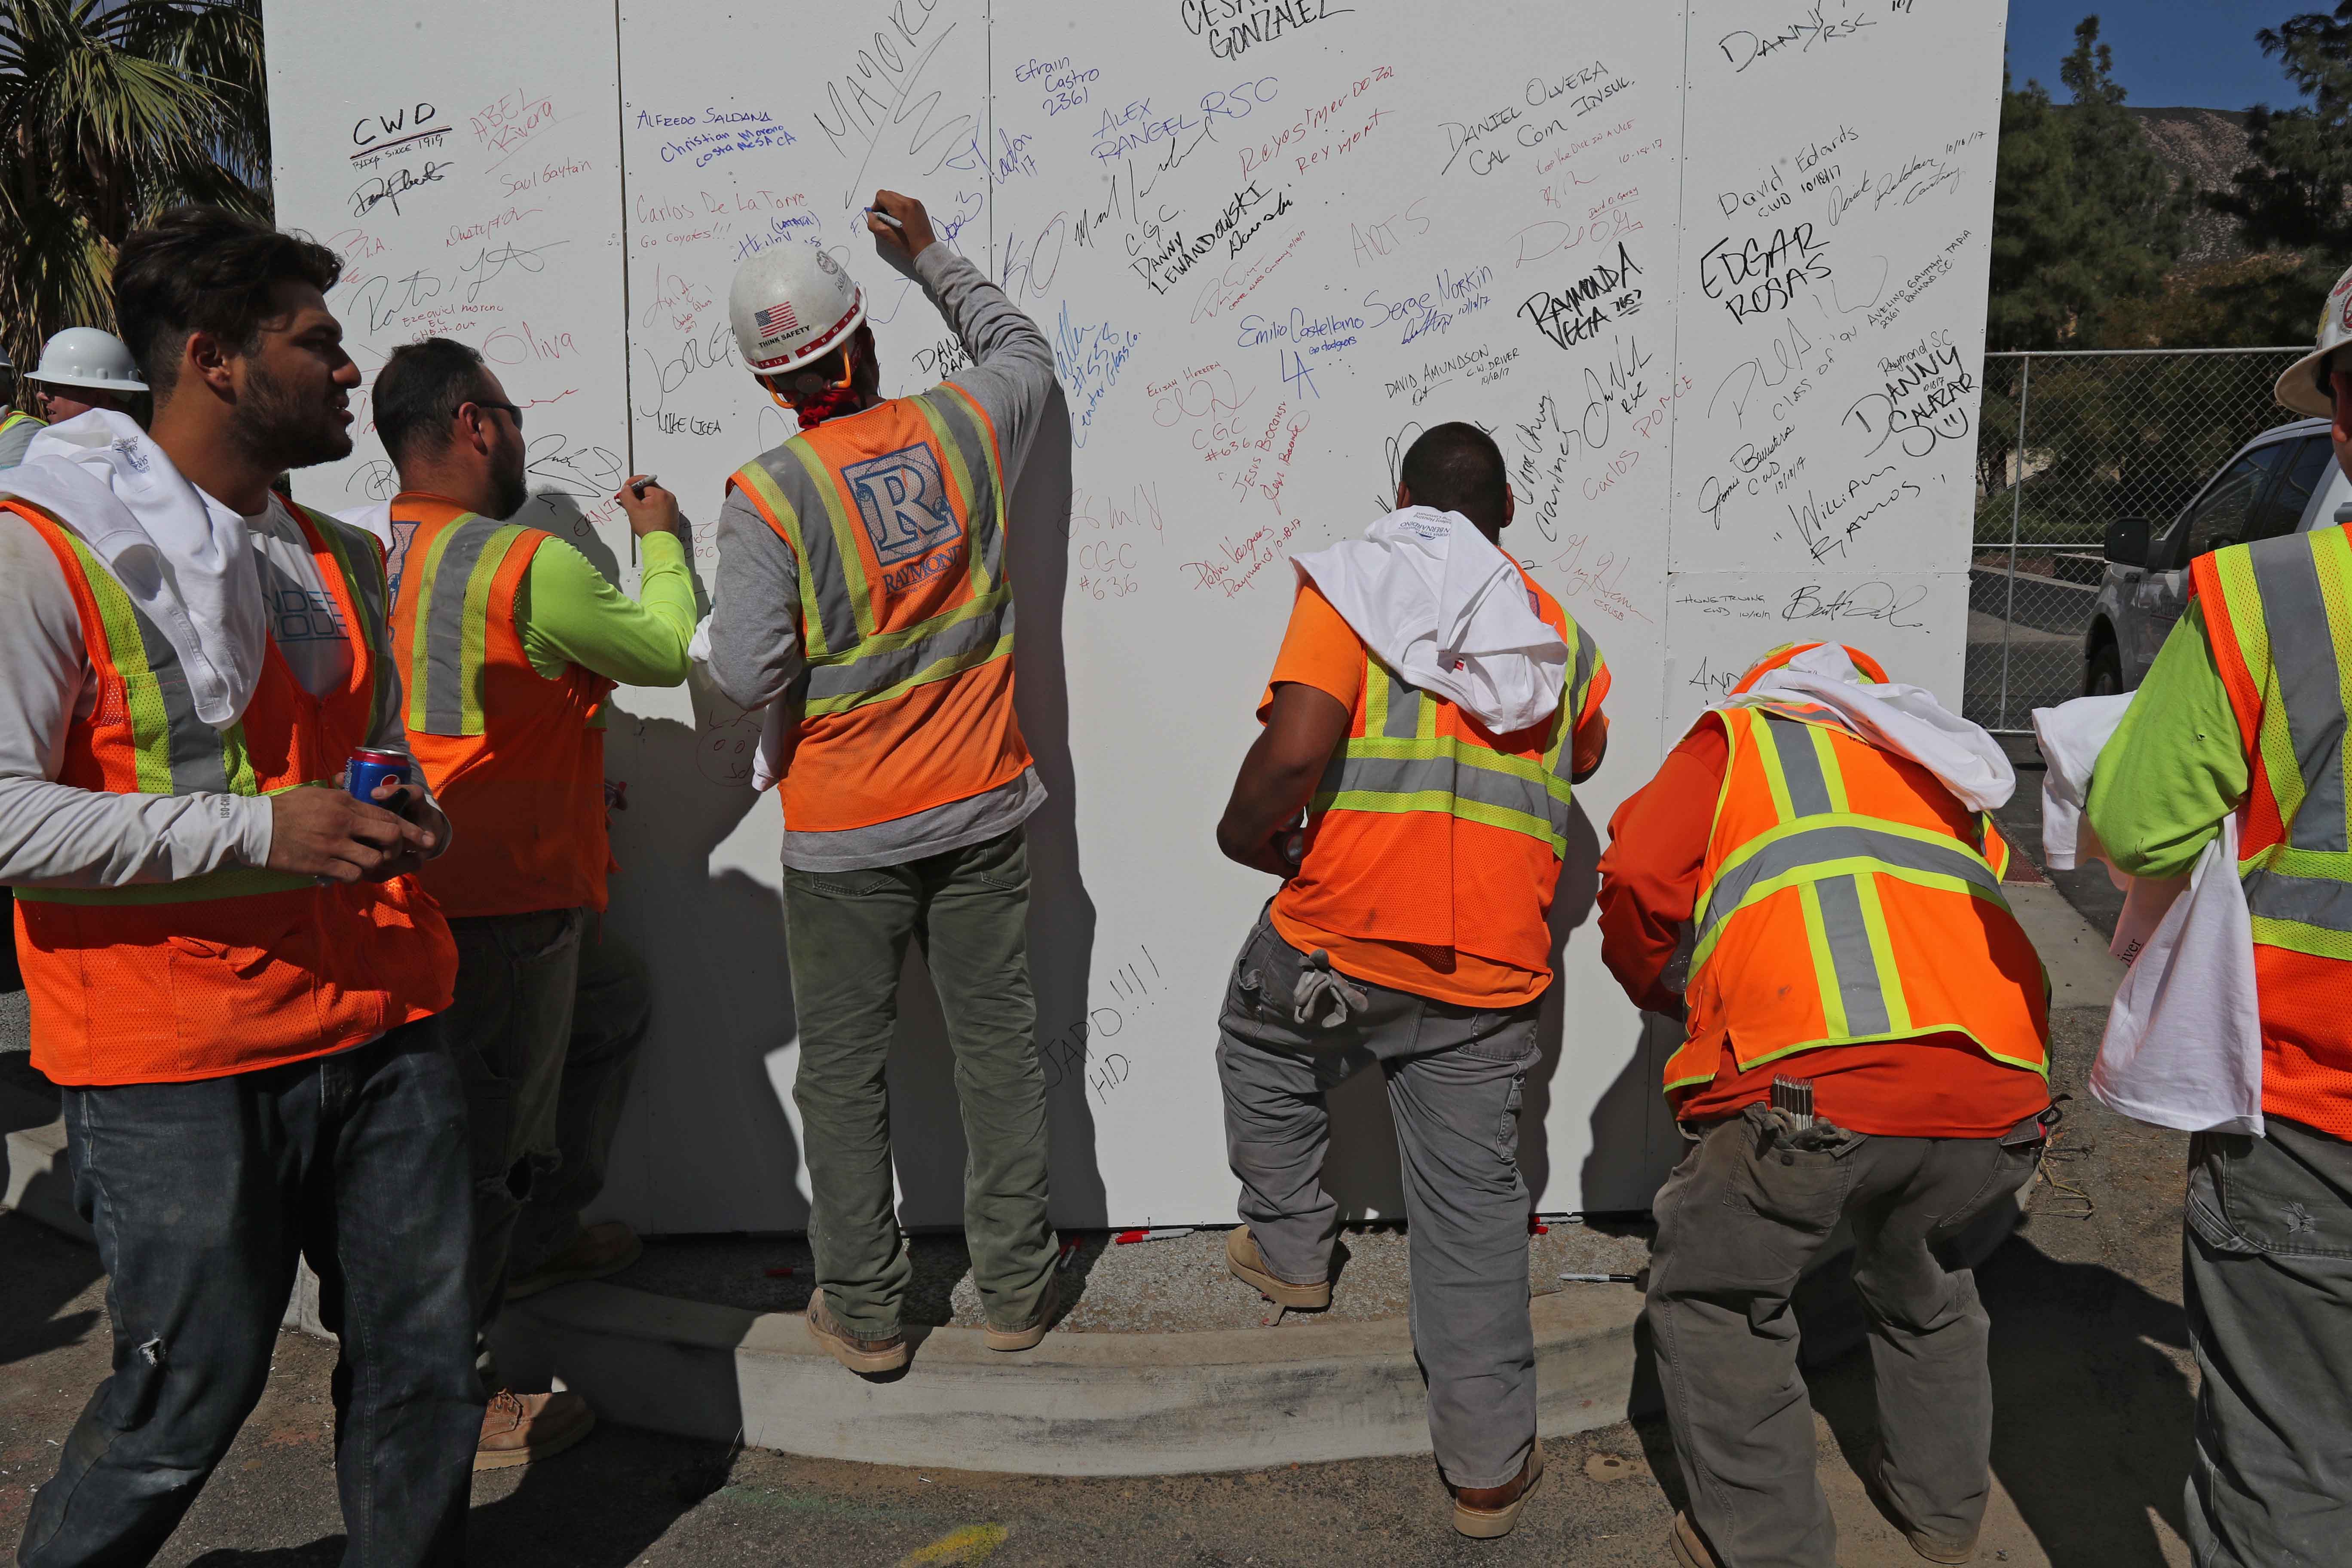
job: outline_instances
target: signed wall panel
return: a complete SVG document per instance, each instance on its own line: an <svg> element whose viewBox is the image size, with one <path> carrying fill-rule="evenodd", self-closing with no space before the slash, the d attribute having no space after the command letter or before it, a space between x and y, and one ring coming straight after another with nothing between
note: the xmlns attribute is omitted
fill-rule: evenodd
<svg viewBox="0 0 2352 1568"><path fill-rule="evenodd" d="M1233 0L1145 0L1112 12L1047 0L863 0L772 18L716 0L618 0L607 28L544 0L463 14L443 0L382 7L272 3L280 214L345 247L355 274L336 298L370 366L396 342L435 329L480 343L531 408L533 511L632 584L628 535L604 497L630 470L653 470L683 497L704 587L719 569L713 531L726 475L793 428L737 362L724 302L739 260L784 245L825 247L866 285L889 393L919 391L965 362L935 310L876 257L859 214L877 185L924 198L943 242L996 278L1053 342L1060 395L1011 508L1021 714L1052 802L1030 822L1034 956L1060 1223L1220 1222L1233 1215L1213 1060L1217 1010L1235 952L1271 885L1218 858L1211 837L1291 607L1294 555L1358 532L1392 503L1401 456L1429 426L1474 420L1502 447L1517 510L1504 543L1598 639L1612 668L1611 757L1585 786L1555 910L1559 968L1522 1116L1522 1160L1541 1209L1643 1207L1681 1147L1656 1093L1668 1030L1631 1008L1600 965L1592 901L1607 820L1730 670L1777 641L1836 630L1949 696L1957 690L2002 11L1992 0L1597 7L1492 0L1451 26L1391 0L1272 6ZM612 1208L649 1230L798 1229L808 1213L790 1088L798 1053L779 884L780 811L748 785L759 724L698 680L684 690L616 694L607 773L627 786L611 922L654 961L658 1016L615 1163ZM912 956L889 1082L904 1221L955 1225L963 1154L938 1003ZM1352 1215L1398 1212L1395 1159L1376 1077L1339 1093L1331 1188ZM341 506L383 491L383 456L366 437L353 463L297 478L303 498ZM368 37L368 71L331 69Z"/></svg>

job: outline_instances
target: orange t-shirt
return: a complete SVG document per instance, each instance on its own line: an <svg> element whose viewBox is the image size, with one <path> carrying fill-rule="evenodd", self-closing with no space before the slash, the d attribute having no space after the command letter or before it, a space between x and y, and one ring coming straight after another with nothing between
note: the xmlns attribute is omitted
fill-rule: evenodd
<svg viewBox="0 0 2352 1568"><path fill-rule="evenodd" d="M1550 976L1449 948L1382 942L1319 930L1284 913L1277 905L1271 918L1277 933L1300 951L1326 950L1334 967L1360 980L1460 1005L1496 1010L1517 1006L1540 996ZM1312 584L1301 584L1293 615L1257 714L1262 724L1276 685L1293 681L1326 692L1352 712L1361 689L1367 648L1363 641ZM1581 774L1599 761L1608 727L1601 710L1610 677L1604 666L1591 681L1572 742L1574 771Z"/></svg>

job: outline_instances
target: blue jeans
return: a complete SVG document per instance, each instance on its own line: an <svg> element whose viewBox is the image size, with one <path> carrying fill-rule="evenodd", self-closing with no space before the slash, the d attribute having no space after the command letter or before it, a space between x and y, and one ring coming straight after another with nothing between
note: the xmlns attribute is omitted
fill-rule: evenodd
<svg viewBox="0 0 2352 1568"><path fill-rule="evenodd" d="M68 1436L57 1475L36 1494L19 1551L22 1568L146 1563L163 1546L262 1394L299 1253L320 1277L322 1320L341 1336L341 1357L332 1379L339 1487L347 1532L346 1568L461 1563L471 1468L484 1399L473 1369L473 1321L467 1263L472 1237L465 1096L457 1070L430 1018L333 1057L208 1080L65 1089L62 1098L78 1208L91 1224L109 1281L114 1363Z"/></svg>

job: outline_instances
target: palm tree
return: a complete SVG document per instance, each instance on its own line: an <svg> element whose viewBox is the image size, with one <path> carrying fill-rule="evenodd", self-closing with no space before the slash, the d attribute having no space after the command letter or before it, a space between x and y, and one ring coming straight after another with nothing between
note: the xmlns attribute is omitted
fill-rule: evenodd
<svg viewBox="0 0 2352 1568"><path fill-rule="evenodd" d="M0 342L18 366L29 366L48 334L71 324L113 326L110 273L117 248L128 233L163 208L184 202L210 202L264 217L268 215L268 136L260 0L0 0Z"/></svg>

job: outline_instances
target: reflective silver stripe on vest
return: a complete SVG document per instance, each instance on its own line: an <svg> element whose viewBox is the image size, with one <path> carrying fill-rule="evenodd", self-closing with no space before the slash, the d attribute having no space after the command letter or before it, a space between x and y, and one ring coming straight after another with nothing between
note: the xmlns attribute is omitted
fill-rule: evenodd
<svg viewBox="0 0 2352 1568"><path fill-rule="evenodd" d="M465 626L467 584L485 548L504 524L477 516L453 529L440 553L432 583L427 623L422 629L426 641L425 731L438 735L463 734L465 701Z"/></svg>
<svg viewBox="0 0 2352 1568"><path fill-rule="evenodd" d="M363 625L352 629L369 653L373 673L367 734L373 737L386 714L403 710L399 673L392 655L389 620L388 586L374 537L305 506L301 511L329 543L331 555L343 570L343 576L360 612Z"/></svg>
<svg viewBox="0 0 2352 1568"><path fill-rule="evenodd" d="M125 595L125 605L139 628L144 658L161 696L164 715L164 737L173 795L201 792L227 793L223 732L198 717L184 668L168 638ZM91 566L86 558L85 570L106 570L101 566Z"/></svg>
<svg viewBox="0 0 2352 1568"><path fill-rule="evenodd" d="M1009 593L993 608L902 645L874 652L856 649L845 660L809 665L803 700L823 703L888 690L942 661L963 658L992 649L1001 638L1013 630L1014 608Z"/></svg>
<svg viewBox="0 0 2352 1568"><path fill-rule="evenodd" d="M961 399L951 393L940 391L922 395L921 400L941 420L956 447L971 483L970 511L965 522L969 543L992 584L1002 576L1002 534L998 519L998 489L992 455L992 446Z"/></svg>
<svg viewBox="0 0 2352 1568"><path fill-rule="evenodd" d="M1755 885L1809 866L1860 858L1966 880L2000 900L1999 880L1986 862L1954 842L1948 849L1905 836L1844 823L1792 833L1771 843L1721 875L1706 891L1706 910L1696 933L1703 945L1721 922L1738 909Z"/></svg>
<svg viewBox="0 0 2352 1568"><path fill-rule="evenodd" d="M1813 884L1845 1016L1845 1034L1852 1036L1884 1034L1890 1029L1885 993L1862 908L1857 878L1851 875L1826 879ZM1899 977L1888 976L1888 983L1899 985Z"/></svg>
<svg viewBox="0 0 2352 1568"><path fill-rule="evenodd" d="M1418 737L1422 705L1425 699L1420 690L1397 678L1376 660L1369 660L1366 666L1370 678L1382 680L1386 687L1386 705L1381 734L1383 738L1410 740Z"/></svg>
<svg viewBox="0 0 2352 1568"><path fill-rule="evenodd" d="M1834 809L1819 755L1807 724L1759 711L1758 716L1769 742L1773 745L1786 784L1792 811L1797 817L1825 814Z"/></svg>
<svg viewBox="0 0 2352 1568"><path fill-rule="evenodd" d="M1570 823L1570 803L1559 800L1540 782L1447 757L1423 758L1390 758L1345 755L1343 752L1325 771L1322 788L1325 795L1350 793L1393 796L1434 794L1507 809L1550 825L1555 834L1565 837Z"/></svg>
<svg viewBox="0 0 2352 1568"><path fill-rule="evenodd" d="M2242 879L2250 914L2254 918L2284 921L2341 932L2352 932L2352 882L2293 875L2259 868L2244 873Z"/></svg>
<svg viewBox="0 0 2352 1568"><path fill-rule="evenodd" d="M2347 821L2342 749L2346 721L2336 647L2309 535L2294 534L2255 543L2248 552L2270 637L2270 649L2305 793L2286 840L2294 848L2337 852L2345 851Z"/></svg>
<svg viewBox="0 0 2352 1568"><path fill-rule="evenodd" d="M813 588L826 650L835 655L853 647L861 636L831 513L816 482L788 444L761 455L756 460L782 491L794 516L790 521L801 568Z"/></svg>

